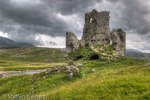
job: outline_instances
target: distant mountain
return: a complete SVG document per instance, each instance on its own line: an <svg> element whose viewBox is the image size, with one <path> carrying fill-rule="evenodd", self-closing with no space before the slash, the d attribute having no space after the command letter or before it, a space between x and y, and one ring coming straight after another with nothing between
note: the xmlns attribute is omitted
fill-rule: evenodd
<svg viewBox="0 0 150 100"><path fill-rule="evenodd" d="M17 44L21 47L35 47L33 44L29 43L19 43Z"/></svg>
<svg viewBox="0 0 150 100"><path fill-rule="evenodd" d="M14 41L10 39L3 37L0 36L0 49L7 49L16 48L29 47L36 47L30 43L17 43Z"/></svg>
<svg viewBox="0 0 150 100"><path fill-rule="evenodd" d="M126 49L126 52L140 52L143 53L141 51L133 49Z"/></svg>
<svg viewBox="0 0 150 100"><path fill-rule="evenodd" d="M126 57L144 57L144 54L140 51L133 49L126 49Z"/></svg>
<svg viewBox="0 0 150 100"><path fill-rule="evenodd" d="M17 43L10 39L3 37L0 36L0 48L19 48L20 47Z"/></svg>
<svg viewBox="0 0 150 100"><path fill-rule="evenodd" d="M126 57L134 58L137 59L150 60L150 53L144 53L140 51L133 49L127 49L126 52Z"/></svg>

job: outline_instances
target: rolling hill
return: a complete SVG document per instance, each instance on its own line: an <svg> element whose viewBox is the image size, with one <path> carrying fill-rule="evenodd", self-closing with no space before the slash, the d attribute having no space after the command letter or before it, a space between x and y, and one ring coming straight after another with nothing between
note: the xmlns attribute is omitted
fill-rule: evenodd
<svg viewBox="0 0 150 100"><path fill-rule="evenodd" d="M126 57L137 59L147 60L150 61L150 53L144 53L140 51L133 49L127 49L126 52Z"/></svg>
<svg viewBox="0 0 150 100"><path fill-rule="evenodd" d="M109 47L100 45L97 45L92 48L88 47L84 48L78 50L72 54L69 54L69 58L73 59L82 54L82 58L74 60L75 64L83 64L84 69L79 69L79 75L72 78L68 78L66 74L66 70L61 68L60 66L55 67L55 70L61 69L61 71L56 73L48 70L48 71L32 75L13 76L6 78L0 78L0 100L7 100L9 95L16 95L18 94L25 97L30 94L32 96L40 96L40 97L44 96L43 100L149 100L150 96L149 94L150 92L149 88L150 78L150 65L143 66L147 61L140 60L129 58L121 57L117 57L113 56L113 49L110 45ZM33 48L12 49L11 54L6 51L3 52L3 58L5 62L5 58L9 59L11 55L19 54L20 55L27 55L27 59L25 56L25 62L27 61L28 57L32 63L33 59L38 62L42 60L47 55L51 55L53 51L53 56L58 57L58 58L63 56L64 52L59 49L37 48L33 47ZM89 59L95 56L91 54L99 55L99 58L95 59ZM20 100L20 98L12 98L12 100L16 100L16 99ZM19 61L19 59L15 58L14 61ZM26 98L27 100L31 100L31 98ZM23 61L22 57L20 61ZM11 62L9 67L11 68ZM62 56L59 55L62 54ZM55 54L54 52L55 49Z"/></svg>
<svg viewBox="0 0 150 100"><path fill-rule="evenodd" d="M134 52L141 53L139 52L143 53L141 51L134 49L126 49L127 54L129 52Z"/></svg>
<svg viewBox="0 0 150 100"><path fill-rule="evenodd" d="M10 39L3 37L0 36L0 48L19 48L20 47L17 43Z"/></svg>
<svg viewBox="0 0 150 100"><path fill-rule="evenodd" d="M30 43L26 43L22 42L21 43L17 43L14 41L8 38L2 37L0 35L0 49L9 49L16 48L29 47L33 47L35 46Z"/></svg>
<svg viewBox="0 0 150 100"><path fill-rule="evenodd" d="M52 48L48 48L32 47L27 47L25 48L6 49L0 49L0 71L19 71L28 69L29 70L41 69L49 67L53 67L59 63L61 63L61 64L65 62L65 57L64 59L65 54L65 50ZM53 63L50 63L51 62ZM50 65L51 64L53 65Z"/></svg>
<svg viewBox="0 0 150 100"><path fill-rule="evenodd" d="M52 60L54 62L64 62L65 60L64 61L65 50L61 49L49 48L31 47L25 47L27 48L23 48L9 49L0 49L0 58L1 60L14 61L30 62L42 62L44 63L46 59L48 60Z"/></svg>

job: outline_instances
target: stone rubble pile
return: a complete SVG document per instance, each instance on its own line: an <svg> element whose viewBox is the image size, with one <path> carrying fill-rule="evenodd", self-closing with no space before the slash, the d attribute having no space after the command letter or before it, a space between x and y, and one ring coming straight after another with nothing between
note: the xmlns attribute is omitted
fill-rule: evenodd
<svg viewBox="0 0 150 100"><path fill-rule="evenodd" d="M51 73L56 73L65 72L69 78L71 78L75 76L79 75L79 69L84 69L83 64L79 64L76 66L73 61L70 60L67 64L67 65L60 66L54 69L49 70L45 72L45 75L49 75Z"/></svg>
<svg viewBox="0 0 150 100"><path fill-rule="evenodd" d="M66 67L66 73L69 78L72 78L74 76L79 75L79 70L77 66L75 66L75 64L71 61L69 61Z"/></svg>

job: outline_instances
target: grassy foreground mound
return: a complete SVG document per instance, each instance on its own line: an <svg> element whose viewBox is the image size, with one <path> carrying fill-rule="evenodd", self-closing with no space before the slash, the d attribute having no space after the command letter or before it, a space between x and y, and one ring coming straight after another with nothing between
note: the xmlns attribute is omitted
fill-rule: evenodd
<svg viewBox="0 0 150 100"><path fill-rule="evenodd" d="M113 47L109 45L110 46L102 44L96 44L98 45L94 45L93 47L86 47L79 49L75 52L74 53L70 53L68 54L70 59L73 60L80 60L78 59L87 60L92 60L92 57L96 56L97 54L97 59L101 58L99 59L103 60L102 59L104 60L113 59L116 57L114 56L113 55L113 51L114 53ZM96 60L96 57L95 59L93 58L93 60Z"/></svg>
<svg viewBox="0 0 150 100"><path fill-rule="evenodd" d="M83 78L71 83L68 83L57 88L52 90L41 93L39 94L42 95L46 95L48 100L48 98L54 100L149 100L150 96L150 72L150 66L144 67L142 67L138 65L133 65L124 67L126 66L119 68L112 68L108 69L98 70L93 73L90 74Z"/></svg>
<svg viewBox="0 0 150 100"><path fill-rule="evenodd" d="M87 49L91 49L89 48L81 48L85 50L85 51L80 50L72 54L70 54L70 58L75 59L73 58L79 55L83 55L80 59L76 59L76 64L81 63L83 63L84 67L84 69L80 69L80 75L73 78L68 78L65 73L66 72L58 73L52 73L48 74L48 75L44 72L37 74L32 75L16 76L11 77L7 78L1 78L0 81L0 100L6 100L10 97L15 100L20 100L20 98L14 97L15 98L11 97L16 95L25 96L24 98L28 100L31 100L30 96L28 97L26 96L31 95L35 96L36 95L41 96L45 95L46 96L45 100L148 100L150 97L150 65L144 66L143 65L148 62L145 61L132 59L130 58L119 57L115 57L112 55L113 51L113 49L111 46L109 50L106 46L107 52L103 53L103 49L100 49L100 47L95 47L99 49L93 49L92 47L91 51L87 52ZM89 53L95 53L99 55L100 55L98 59L94 60L89 60ZM102 53L97 52L97 50L101 50ZM83 53L78 53L81 52Z"/></svg>
<svg viewBox="0 0 150 100"><path fill-rule="evenodd" d="M29 75L19 76L15 76L7 78L1 78L0 81L0 100L6 100L8 99L10 95L15 95L19 94L20 96L37 95L41 96L44 95L46 96L45 100L97 100L101 99L106 100L137 100L146 99L150 98L149 94L150 92L149 87L150 89L150 66L143 66L145 67L141 66L146 63L142 61L130 59L125 59L119 58L121 59L117 62L105 63L105 61L87 61L86 60L84 68L86 69L80 70L80 75L71 79L67 77L65 73L52 73L48 75L45 75L45 72L39 74ZM14 100L21 100L18 98L14 98ZM30 97L25 99L30 100Z"/></svg>

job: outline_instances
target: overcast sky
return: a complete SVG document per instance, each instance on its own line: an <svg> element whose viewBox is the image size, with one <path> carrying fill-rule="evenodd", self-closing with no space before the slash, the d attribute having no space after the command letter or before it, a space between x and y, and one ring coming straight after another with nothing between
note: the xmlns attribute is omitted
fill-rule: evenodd
<svg viewBox="0 0 150 100"><path fill-rule="evenodd" d="M127 49L135 49L140 50L144 52L150 52L150 0L0 0L0 36L4 36L12 39L17 42L28 42L33 44L37 46L50 47L65 48L65 34L68 30L74 33L80 38L81 38L83 32L84 18L84 13L92 11L92 9L97 9L97 11L110 11L110 26L111 30L115 28L122 28L127 34Z"/></svg>

